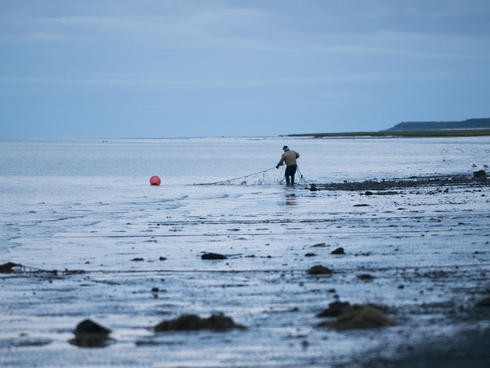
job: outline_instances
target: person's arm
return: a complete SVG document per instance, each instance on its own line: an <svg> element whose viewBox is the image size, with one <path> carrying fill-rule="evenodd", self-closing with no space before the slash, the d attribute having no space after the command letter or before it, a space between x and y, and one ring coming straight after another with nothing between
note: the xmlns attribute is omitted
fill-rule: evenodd
<svg viewBox="0 0 490 368"><path fill-rule="evenodd" d="M281 158L276 166L276 168L279 168L280 165L281 167L284 161L284 153L281 157Z"/></svg>
<svg viewBox="0 0 490 368"><path fill-rule="evenodd" d="M299 153L298 152L294 152L296 153L296 159L300 157Z"/></svg>

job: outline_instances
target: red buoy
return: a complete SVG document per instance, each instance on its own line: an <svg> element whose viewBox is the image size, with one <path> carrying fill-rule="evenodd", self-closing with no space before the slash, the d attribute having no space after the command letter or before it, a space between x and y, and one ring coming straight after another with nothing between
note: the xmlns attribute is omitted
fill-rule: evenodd
<svg viewBox="0 0 490 368"><path fill-rule="evenodd" d="M157 176L152 176L150 179L150 185L152 185L159 186L161 183L161 179Z"/></svg>

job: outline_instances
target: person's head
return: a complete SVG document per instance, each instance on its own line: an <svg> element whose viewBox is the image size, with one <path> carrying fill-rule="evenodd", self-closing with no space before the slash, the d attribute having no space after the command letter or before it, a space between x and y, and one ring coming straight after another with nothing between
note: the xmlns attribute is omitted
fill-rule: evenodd
<svg viewBox="0 0 490 368"><path fill-rule="evenodd" d="M283 151L288 151L289 150L288 146L284 145L286 146L283 146Z"/></svg>

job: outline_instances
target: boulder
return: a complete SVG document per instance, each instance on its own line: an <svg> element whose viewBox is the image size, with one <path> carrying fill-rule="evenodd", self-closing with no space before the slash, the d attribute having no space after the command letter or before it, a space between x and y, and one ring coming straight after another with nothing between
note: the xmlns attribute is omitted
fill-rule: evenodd
<svg viewBox="0 0 490 368"><path fill-rule="evenodd" d="M89 319L86 319L79 323L76 327L74 331L75 338L69 341L74 345L81 347L102 347L106 346L108 341L111 330Z"/></svg>
<svg viewBox="0 0 490 368"><path fill-rule="evenodd" d="M474 179L485 180L487 179L487 175L485 171L486 170L478 170L473 172L473 177Z"/></svg>
<svg viewBox="0 0 490 368"><path fill-rule="evenodd" d="M358 277L358 278L363 281L370 281L374 280L374 276L373 276L370 274L360 274L356 276Z"/></svg>
<svg viewBox="0 0 490 368"><path fill-rule="evenodd" d="M14 272L14 267L22 267L22 265L20 264L15 263L11 262L8 262L0 265L0 273L10 273Z"/></svg>
<svg viewBox="0 0 490 368"><path fill-rule="evenodd" d="M488 298L485 298L479 301L476 305L476 306L481 307L490 307L490 297L486 297Z"/></svg>
<svg viewBox="0 0 490 368"><path fill-rule="evenodd" d="M329 303L329 307L316 315L320 318L329 317L337 317L351 307L349 302L334 301L336 302Z"/></svg>
<svg viewBox="0 0 490 368"><path fill-rule="evenodd" d="M319 265L318 265L310 268L307 272L311 275L329 275L333 273L334 272L330 269L326 267Z"/></svg>
<svg viewBox="0 0 490 368"><path fill-rule="evenodd" d="M217 253L207 252L203 254L202 253L201 259L206 260L220 260L227 259L227 256Z"/></svg>
<svg viewBox="0 0 490 368"><path fill-rule="evenodd" d="M190 314L184 314L174 319L163 321L154 327L155 332L180 331L190 331L207 329L219 332L227 331L233 329L244 329L244 326L235 323L232 318L228 317L223 314L214 314L207 318L202 318L196 315Z"/></svg>
<svg viewBox="0 0 490 368"><path fill-rule="evenodd" d="M354 329L365 329L387 327L396 325L395 322L388 318L383 311L372 305L355 305L340 314L335 321L329 321L319 324L320 327L330 327L341 330Z"/></svg>
<svg viewBox="0 0 490 368"><path fill-rule="evenodd" d="M339 247L337 248L331 252L331 254L340 255L346 254L345 253L345 251L343 247Z"/></svg>

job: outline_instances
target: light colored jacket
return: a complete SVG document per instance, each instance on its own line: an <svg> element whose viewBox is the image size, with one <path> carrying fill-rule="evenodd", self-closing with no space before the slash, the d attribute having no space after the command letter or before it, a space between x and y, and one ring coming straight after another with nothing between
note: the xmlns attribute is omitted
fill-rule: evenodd
<svg viewBox="0 0 490 368"><path fill-rule="evenodd" d="M300 157L299 153L293 150L288 150L283 153L279 162L278 161L278 166L282 165L284 163L288 166L297 164L296 159Z"/></svg>

